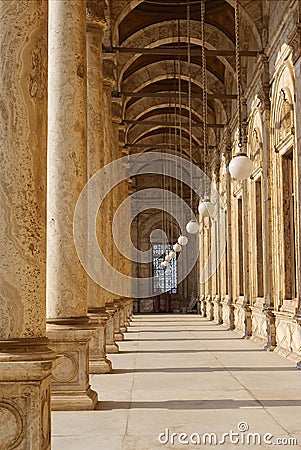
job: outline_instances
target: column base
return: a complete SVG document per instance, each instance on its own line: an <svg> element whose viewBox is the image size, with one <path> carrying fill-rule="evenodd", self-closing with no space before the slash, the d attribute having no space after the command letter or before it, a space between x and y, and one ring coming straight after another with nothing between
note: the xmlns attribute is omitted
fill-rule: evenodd
<svg viewBox="0 0 301 450"><path fill-rule="evenodd" d="M51 410L61 411L74 410L74 411L85 410L93 410L95 407L98 400L98 396L97 392L93 391L90 386L86 391L82 393L76 392L77 393L67 392L62 392L62 394L54 393L51 394Z"/></svg>
<svg viewBox="0 0 301 450"><path fill-rule="evenodd" d="M96 329L89 323L88 317L83 318L63 319L56 319L47 324L47 335L51 341L50 345L52 349L62 356L61 361L54 370L52 374L51 395L51 406L53 410L90 410L95 408L98 399L96 392L91 390L89 382L89 342Z"/></svg>
<svg viewBox="0 0 301 450"><path fill-rule="evenodd" d="M50 398L51 371L56 357L55 353L48 347L49 339L41 338L39 339L27 339L0 341L0 362L1 366L0 379L0 415L1 419L0 444L0 449L12 449L51 450L51 421Z"/></svg>
<svg viewBox="0 0 301 450"><path fill-rule="evenodd" d="M89 314L90 322L95 328L95 332L92 337L89 344L89 372L92 374L97 374L112 373L112 365L111 361L107 359L106 354L106 335L107 321L108 315L100 309L97 314L97 308L89 310Z"/></svg>
<svg viewBox="0 0 301 450"><path fill-rule="evenodd" d="M115 342L114 323L114 319L115 309L113 305L107 303L106 308L106 312L108 316L107 322L106 337L106 353L111 354L117 353L119 352L119 348L117 344Z"/></svg>
<svg viewBox="0 0 301 450"><path fill-rule="evenodd" d="M106 347L106 352L109 354L114 354L119 353L119 348L117 344L115 343L113 344L107 344Z"/></svg>
<svg viewBox="0 0 301 450"><path fill-rule="evenodd" d="M121 333L114 333L115 339L116 341L120 341L124 340L124 336L123 333L119 332Z"/></svg>

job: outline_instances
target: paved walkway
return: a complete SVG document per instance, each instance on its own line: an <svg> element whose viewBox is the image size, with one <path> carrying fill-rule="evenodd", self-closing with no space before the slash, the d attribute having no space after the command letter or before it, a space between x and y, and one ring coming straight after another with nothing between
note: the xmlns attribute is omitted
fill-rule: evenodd
<svg viewBox="0 0 301 450"><path fill-rule="evenodd" d="M92 375L91 386L98 391L100 399L97 410L89 412L53 412L53 450L144 450L189 448L252 449L274 448L278 438L284 440L276 447L301 448L301 392L300 373L293 363L275 354L262 351L255 343L241 339L237 334L196 315L139 315L135 316L124 341L120 343L121 353L109 356L113 362L114 372L107 375ZM291 437L299 440L297 445L288 444ZM204 433L213 433L210 437Z"/></svg>

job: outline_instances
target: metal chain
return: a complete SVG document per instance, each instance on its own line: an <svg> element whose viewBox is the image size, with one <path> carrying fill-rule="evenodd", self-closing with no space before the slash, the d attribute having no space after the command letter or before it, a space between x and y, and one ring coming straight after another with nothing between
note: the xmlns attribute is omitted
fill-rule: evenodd
<svg viewBox="0 0 301 450"><path fill-rule="evenodd" d="M181 57L179 53L178 60L178 92L179 100L178 98L179 104L179 144L181 161L180 166L180 178L181 182L180 187L180 195L182 200L184 200L183 197L183 177L182 146L182 96L181 91L182 87L181 82L182 84L181 63ZM178 18L178 47L180 50L180 21ZM181 219L184 220L184 206L182 201L181 206Z"/></svg>
<svg viewBox="0 0 301 450"><path fill-rule="evenodd" d="M187 58L188 64L188 95L189 129L189 143L190 175L190 198L191 220L193 217L193 202L192 179L192 123L191 100L191 17L190 4L190 0L187 0L187 28L188 60Z"/></svg>
<svg viewBox="0 0 301 450"><path fill-rule="evenodd" d="M242 111L241 88L241 74L240 51L240 38L239 31L240 27L239 12L239 0L235 0L235 34L236 46L235 50L236 62L237 87L237 91L238 113L238 138L239 148L242 144Z"/></svg>
<svg viewBox="0 0 301 450"><path fill-rule="evenodd" d="M203 96L203 137L203 143L204 151L203 153L205 173L207 176L208 170L208 166L207 143L207 90L206 67L205 43L205 0L201 0L201 33L202 55L202 74ZM205 185L205 198L207 195L207 186L206 179L204 179Z"/></svg>

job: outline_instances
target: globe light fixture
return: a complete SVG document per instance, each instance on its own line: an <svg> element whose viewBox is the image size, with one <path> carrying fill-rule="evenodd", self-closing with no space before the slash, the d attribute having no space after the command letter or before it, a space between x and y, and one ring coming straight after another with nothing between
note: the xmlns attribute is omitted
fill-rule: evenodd
<svg viewBox="0 0 301 450"><path fill-rule="evenodd" d="M176 253L181 251L182 250L182 246L178 243L177 243L173 245L173 249L175 253L176 251Z"/></svg>
<svg viewBox="0 0 301 450"><path fill-rule="evenodd" d="M186 236L182 235L180 235L178 239L178 245L179 243L182 247L186 245L187 245L188 241L188 238Z"/></svg>
<svg viewBox="0 0 301 450"><path fill-rule="evenodd" d="M169 261L165 261L161 262L161 267L166 268L167 268L169 263L167 262Z"/></svg>
<svg viewBox="0 0 301 450"><path fill-rule="evenodd" d="M229 167L229 171L232 177L239 180L244 180L248 178L251 174L253 170L253 163L249 158L246 153L242 152L239 152L235 154L230 162Z"/></svg>
<svg viewBox="0 0 301 450"><path fill-rule="evenodd" d="M214 217L215 213L215 208L214 204L209 200L211 199L205 199L199 204L198 209L199 213L202 218L205 218L210 217L210 218Z"/></svg>
<svg viewBox="0 0 301 450"><path fill-rule="evenodd" d="M171 259L170 255L169 254L165 256L165 261L169 262Z"/></svg>
<svg viewBox="0 0 301 450"><path fill-rule="evenodd" d="M239 180L244 180L248 178L251 174L253 170L253 163L242 149L243 145L242 132L242 100L241 96L242 92L241 73L240 50L240 44L239 40L240 36L239 26L240 28L239 13L239 1L237 0L235 2L235 37L236 43L235 48L236 64L237 86L237 94L238 116L238 151L234 155L230 162L229 167L229 171L232 177Z"/></svg>
<svg viewBox="0 0 301 450"><path fill-rule="evenodd" d="M196 221L192 220L191 220L187 223L186 228L187 232L191 234L194 234L198 232L199 230L199 225Z"/></svg>
<svg viewBox="0 0 301 450"><path fill-rule="evenodd" d="M171 250L169 254L170 259L172 259L176 257L176 255L175 251Z"/></svg>

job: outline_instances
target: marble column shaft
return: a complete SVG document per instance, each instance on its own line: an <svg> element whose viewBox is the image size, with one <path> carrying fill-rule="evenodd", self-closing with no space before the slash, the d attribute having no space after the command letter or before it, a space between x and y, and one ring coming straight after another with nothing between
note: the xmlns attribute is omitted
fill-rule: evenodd
<svg viewBox="0 0 301 450"><path fill-rule="evenodd" d="M264 235L263 244L264 270L264 294L265 300L263 310L266 316L267 336L267 342L264 349L272 351L276 346L276 333L274 309L274 295L273 268L275 258L273 244L274 227L273 224L273 211L274 209L272 192L274 191L273 178L272 150L270 146L270 139L271 135L270 122L271 119L269 63L268 58L261 54L258 62L261 81L261 90L259 94L261 102L262 121L263 125L262 131L263 149L262 148L263 168L262 180L263 186L263 206L264 210L263 217L263 231Z"/></svg>
<svg viewBox="0 0 301 450"><path fill-rule="evenodd" d="M37 450L51 448L50 391L51 373L55 354L48 346L46 335L46 171L47 135L47 3L36 0L30 2L17 0L4 1L0 0L0 40L1 62L0 77L1 91L0 110L1 114L0 127L0 424L0 449L15 448Z"/></svg>
<svg viewBox="0 0 301 450"><path fill-rule="evenodd" d="M118 159L119 155L119 126L122 119L121 116L121 103L116 101L112 103L112 145L111 149L112 153L112 160ZM114 303L117 309L115 313L114 322L114 328L115 340L119 341L125 339L120 328L122 327L123 309L124 307L122 299L123 298L117 297L114 298ZM112 235L112 258L111 262L113 266L118 272L121 271L120 257L120 253L117 248L114 241L114 237ZM112 198L113 205L112 214L113 218L118 207L121 202L120 193L120 183L113 190L112 194L113 200ZM121 228L119 223L117 232L120 233L121 232ZM124 319L123 324L124 326Z"/></svg>
<svg viewBox="0 0 301 450"><path fill-rule="evenodd" d="M113 159L112 148L113 144L112 139L113 134L112 119L112 91L115 80L114 77L114 62L112 58L103 59L103 114L104 150L104 165L109 164ZM105 256L110 264L113 265L113 242L112 231L113 209L113 199L112 192L107 195L104 201L103 211L105 216L104 233L106 237L106 241L104 251ZM106 292L106 311L109 316L107 324L107 340L106 347L107 353L116 353L120 350L118 346L115 342L115 322L114 317L118 311L118 307L114 306L115 296L112 292Z"/></svg>
<svg viewBox="0 0 301 450"><path fill-rule="evenodd" d="M92 15L93 9L87 19L87 94L88 116L88 134L87 139L88 149L88 158L87 173L88 179L104 166L103 146L104 144L103 133L103 116L102 105L103 101L102 76L102 40L105 23L96 17ZM90 342L90 373L108 373L112 371L112 364L106 357L106 334L108 314L105 311L105 290L92 279L88 276L88 307L89 315L96 327L96 332ZM100 209L96 223L98 239L101 240L103 233L104 217ZM88 189L88 209L90 206L90 198L94 195ZM90 261L88 253L88 266ZM93 261L91 263L93 267Z"/></svg>
<svg viewBox="0 0 301 450"><path fill-rule="evenodd" d="M229 141L229 134L227 130L227 135L228 139L225 158L225 161L227 165L226 180L226 195L227 207L226 228L227 252L226 256L227 260L227 297L228 317L228 321L229 329L232 330L235 328L234 312L233 295L233 251L232 228L232 219L233 215L232 210L232 193L231 186L232 182L230 173L229 172L229 163L231 159L232 154L232 150L231 145Z"/></svg>
<svg viewBox="0 0 301 450"><path fill-rule="evenodd" d="M47 272L47 308L48 334L56 351L63 356L62 361L54 371L52 387L52 405L54 409L93 409L97 401L97 395L89 386L89 343L94 331L87 315L87 275L78 258L73 237L73 219L75 207L79 196L87 181L87 136L86 131L87 121L86 30L86 3L80 0L49 0L49 46L48 163Z"/></svg>

